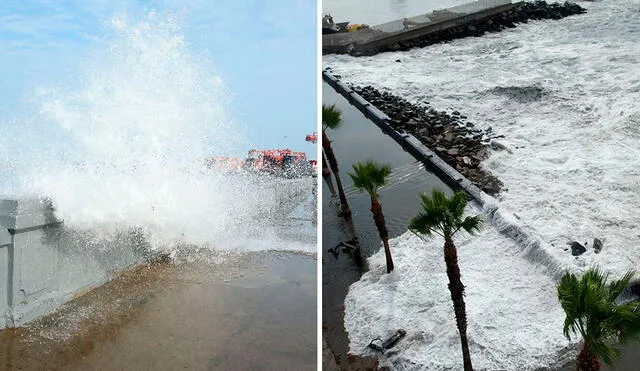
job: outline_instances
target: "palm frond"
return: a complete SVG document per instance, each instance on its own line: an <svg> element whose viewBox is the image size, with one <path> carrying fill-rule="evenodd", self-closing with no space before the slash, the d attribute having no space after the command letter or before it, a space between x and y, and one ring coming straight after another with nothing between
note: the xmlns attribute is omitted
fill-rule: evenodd
<svg viewBox="0 0 640 371"><path fill-rule="evenodd" d="M388 165L381 165L369 159L366 163L359 162L353 165L352 164L353 173L349 173L355 187L362 191L363 190L367 192L373 200L378 198L378 189L387 184L387 179L391 172L391 167Z"/></svg>
<svg viewBox="0 0 640 371"><path fill-rule="evenodd" d="M608 289L609 291L609 300L614 301L622 292L625 288L629 286L629 284L635 275L636 272L633 270L628 270L625 274L620 280L610 282Z"/></svg>
<svg viewBox="0 0 640 371"><path fill-rule="evenodd" d="M331 105L324 105L323 103L322 110L322 116L323 130L330 129L334 130L339 128L342 123L342 115L340 110L335 108L335 104Z"/></svg>
<svg viewBox="0 0 640 371"><path fill-rule="evenodd" d="M591 349L602 361L610 365L618 359L620 350L610 345L614 343L640 339L640 303L635 302L623 303L617 303L616 299L622 291L626 288L633 277L633 272L628 272L619 280L607 284L609 275L596 267L591 267L579 278L568 272L561 278L557 286L558 298L566 316L563 328L564 335L569 339L571 332L580 334Z"/></svg>
<svg viewBox="0 0 640 371"><path fill-rule="evenodd" d="M432 236L433 233L435 233L442 236L443 232L443 228L439 220L436 215L423 212L421 212L411 220L408 227L413 233L418 234L422 234L428 236Z"/></svg>
<svg viewBox="0 0 640 371"><path fill-rule="evenodd" d="M579 321L582 312L580 294L580 288L577 277L567 271L561 279L557 287L558 298L563 309L566 315L563 333L570 340L570 333L580 332L583 337L587 336L579 327L577 322Z"/></svg>
<svg viewBox="0 0 640 371"><path fill-rule="evenodd" d="M459 191L460 192L455 192L453 196L448 200L448 208L453 217L457 219L461 219L464 213L465 208L467 204L468 200L466 193Z"/></svg>
<svg viewBox="0 0 640 371"><path fill-rule="evenodd" d="M620 350L605 342L597 342L591 344L591 348L596 355L603 361L607 364L611 366L619 359L620 355Z"/></svg>
<svg viewBox="0 0 640 371"><path fill-rule="evenodd" d="M625 343L631 340L640 341L640 303L634 301L617 305L615 309L615 313L609 321L607 321L607 325L617 337L615 340Z"/></svg>
<svg viewBox="0 0 640 371"><path fill-rule="evenodd" d="M475 216L468 216L457 226L456 231L461 229L473 235L477 234L484 226L484 219L480 214Z"/></svg>
<svg viewBox="0 0 640 371"><path fill-rule="evenodd" d="M445 193L437 189L433 189L431 196L420 194L422 209L418 215L411 220L409 227L412 231L429 235L434 230L440 231L443 236L451 236L461 229L463 229L472 234L476 233L482 228L484 220L481 215L472 216L462 219L467 202L467 195L463 192L457 192L449 199Z"/></svg>

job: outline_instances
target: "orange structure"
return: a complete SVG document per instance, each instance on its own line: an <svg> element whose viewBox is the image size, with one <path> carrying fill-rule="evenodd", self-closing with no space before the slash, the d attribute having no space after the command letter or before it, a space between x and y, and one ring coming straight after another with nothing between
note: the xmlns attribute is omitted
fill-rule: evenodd
<svg viewBox="0 0 640 371"><path fill-rule="evenodd" d="M269 172L273 173L278 172L294 170L308 165L306 154L303 152L297 152L287 149L277 149L261 150L253 149L249 151L247 160L245 162L245 168L252 171L263 172Z"/></svg>
<svg viewBox="0 0 640 371"><path fill-rule="evenodd" d="M306 136L305 139L305 141L308 141L313 143L317 143L317 132Z"/></svg>
<svg viewBox="0 0 640 371"><path fill-rule="evenodd" d="M241 170L244 166L245 162L241 159L236 157L231 157L217 156L215 157L210 157L205 159L205 165L210 169L230 171L237 171Z"/></svg>

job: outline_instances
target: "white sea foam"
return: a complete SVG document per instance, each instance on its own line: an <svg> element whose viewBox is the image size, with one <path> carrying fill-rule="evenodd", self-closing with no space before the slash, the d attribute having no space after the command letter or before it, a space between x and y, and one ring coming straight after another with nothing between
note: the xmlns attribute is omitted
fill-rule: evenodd
<svg viewBox="0 0 640 371"><path fill-rule="evenodd" d="M240 155L252 147L229 107L230 94L209 60L193 51L183 36L180 24L175 18L151 12L139 21L123 15L114 17L109 23L108 36L87 59L77 78L59 86L39 88L35 99L39 111L25 120L25 125L15 132L3 133L3 161L14 164L11 175L16 180L1 193L23 196L45 196L52 199L58 215L68 226L108 234L126 227L142 227L154 246L170 246L176 243L198 243L222 249L249 250L274 249L315 251L315 247L307 241L296 243L280 239L272 221L286 217L311 194L312 182L310 178L291 180L245 175L216 174L205 170L202 160L211 156Z"/></svg>
<svg viewBox="0 0 640 371"><path fill-rule="evenodd" d="M640 1L580 2L589 13L556 21L533 21L502 32L404 52L384 53L371 57L325 56L322 61L345 81L389 91L414 103L426 102L439 110L458 110L477 126L507 136L500 141L512 151L495 152L482 164L506 183L498 204L502 213L480 237L458 240L461 273L466 288L472 360L476 369L533 370L557 366L575 355L575 344L569 343L561 334L563 314L556 297L554 277L566 267L578 270L597 263L617 276L640 262L638 225L640 217L635 201L640 197L640 171L637 166L640 149L640 86L637 39L640 34ZM401 327L410 332L394 351L381 359L396 370L430 370L461 369L461 355L442 255L442 241L423 242L408 233L390 242L397 269L390 275L384 274L384 254L380 251L370 259L372 269L351 287L345 303L345 323L353 352L363 354L370 339L388 336ZM499 234L495 229L510 228L513 222L525 227L531 238L517 242ZM588 242L588 252L577 258L570 255L566 241ZM590 248L594 237L604 239L604 248L599 255Z"/></svg>
<svg viewBox="0 0 640 371"><path fill-rule="evenodd" d="M640 197L640 169L636 166L640 155L640 109L636 103L640 97L640 87L637 39L640 34L640 1L608 1L580 4L588 8L588 13L559 20L533 21L505 31L404 52L384 53L372 57L324 56L324 64L350 82L386 89L415 103L427 101L438 110L459 110L477 126L506 136L502 141L512 152L493 152L483 165L504 181L506 190L502 194L501 205L518 214L523 223L536 229L542 238L561 252L569 240L576 240L591 246L593 238L604 239L604 249L599 255L590 250L578 261L568 253L560 254L567 265L599 264L617 274L637 265L640 257L638 225L640 217L635 201ZM527 90L536 97L523 95Z"/></svg>
<svg viewBox="0 0 640 371"><path fill-rule="evenodd" d="M564 313L558 303L553 280L544 265L533 263L514 241L489 227L476 237L462 235L456 239L459 261L465 293L470 349L475 370L537 370L565 364L568 358L575 355L575 343L567 341L562 332ZM351 286L345 304L345 327L349 334L351 353L368 354L367 343L378 337L386 338L400 328L408 331L407 337L381 357L382 364L397 370L449 370L462 369L460 342L455 322L443 255L443 239L435 238L424 241L408 231L403 235L390 241L395 267L394 273L386 274L384 251L380 251L369 259L370 270ZM477 209L471 208L471 212L478 213Z"/></svg>

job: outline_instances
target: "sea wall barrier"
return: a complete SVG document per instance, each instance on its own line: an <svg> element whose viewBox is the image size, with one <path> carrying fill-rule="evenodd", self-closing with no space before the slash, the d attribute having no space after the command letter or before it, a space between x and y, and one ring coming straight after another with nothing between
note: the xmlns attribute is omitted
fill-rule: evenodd
<svg viewBox="0 0 640 371"><path fill-rule="evenodd" d="M530 20L549 19L561 19L572 15L584 13L585 9L574 3L566 2L562 5L557 3L549 4L544 1L527 2L523 1L513 3L509 0L480 0L446 9L435 11L409 18L394 21L353 32L329 34L322 36L323 54L350 54L356 56L368 56L387 51L402 51L471 36L480 36L488 32L499 32L508 28L514 28L519 23L526 23Z"/></svg>
<svg viewBox="0 0 640 371"><path fill-rule="evenodd" d="M497 200L485 192L450 165L413 135L404 131L397 130L392 126L390 117L360 95L354 89L326 70L323 73L323 80L336 91L343 96L386 134L393 138L405 150L421 161L452 189L465 191L481 209L490 223L501 233L517 242L524 252L526 257L535 263L543 265L551 276L558 280L567 270L578 273L582 270L580 268L566 265L562 256L565 252L554 247L540 238L536 230L519 221L518 217L510 211L501 206Z"/></svg>
<svg viewBox="0 0 640 371"><path fill-rule="evenodd" d="M148 248L140 231L134 229L121 232L108 239L101 239L90 233L71 230L65 227L62 221L56 219L52 205L48 200L26 199L24 200L0 200L0 328L19 326L37 318L54 310L66 302L104 283L122 270L144 261L151 259L154 255Z"/></svg>
<svg viewBox="0 0 640 371"><path fill-rule="evenodd" d="M143 229L134 227L123 227L119 229L106 231L74 229L56 217L54 205L48 199L0 199L0 329L22 325L54 311L68 301L102 285L112 278L139 264L149 262L159 257L164 252L152 247ZM252 182L252 192L263 190L251 217L263 221L274 216L288 215L310 198L316 183L313 177L292 178L256 177Z"/></svg>

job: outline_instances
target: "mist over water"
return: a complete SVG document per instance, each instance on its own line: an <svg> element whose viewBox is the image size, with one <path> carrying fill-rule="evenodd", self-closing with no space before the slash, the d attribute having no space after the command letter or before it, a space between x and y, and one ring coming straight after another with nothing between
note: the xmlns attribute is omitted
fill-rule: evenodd
<svg viewBox="0 0 640 371"><path fill-rule="evenodd" d="M11 165L0 172L13 181L0 181L0 194L22 197L47 197L53 201L56 216L64 220L66 226L107 234L131 227L142 228L153 246L174 246L176 242L201 244L223 249L256 250L275 248L311 251L312 247L301 243L290 247L278 239L278 226L273 224L274 215L285 217L301 204L310 202L312 180L306 179L289 180L248 175L212 173L204 167L202 160L211 156L240 155L252 147L229 110L230 94L209 60L193 52L184 37L177 18L150 12L140 21L124 15L115 16L107 24L109 37L87 59L76 77L64 84L39 88L34 99L34 112L26 118L19 130L0 129L0 162ZM249 246L260 239L260 246Z"/></svg>

